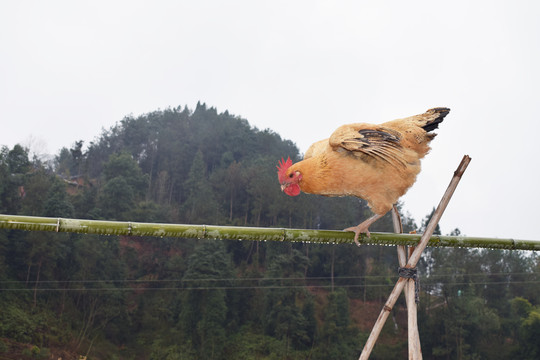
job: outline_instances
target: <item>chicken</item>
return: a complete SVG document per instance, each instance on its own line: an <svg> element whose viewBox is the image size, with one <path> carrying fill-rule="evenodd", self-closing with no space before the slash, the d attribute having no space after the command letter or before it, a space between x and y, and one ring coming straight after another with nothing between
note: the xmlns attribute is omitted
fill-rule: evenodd
<svg viewBox="0 0 540 360"><path fill-rule="evenodd" d="M429 143L437 135L432 132L451 110L443 107L431 109L422 114L391 121L378 125L363 123L344 125L335 130L330 138L316 142L306 152L303 160L293 164L290 158L279 161L278 177L283 193L294 197L302 192L327 196L354 196L366 200L374 215L358 225L344 230L355 232L354 242L359 245L358 236L363 233L370 237L368 228L389 211L398 200L413 184L420 169L420 161L430 150Z"/></svg>

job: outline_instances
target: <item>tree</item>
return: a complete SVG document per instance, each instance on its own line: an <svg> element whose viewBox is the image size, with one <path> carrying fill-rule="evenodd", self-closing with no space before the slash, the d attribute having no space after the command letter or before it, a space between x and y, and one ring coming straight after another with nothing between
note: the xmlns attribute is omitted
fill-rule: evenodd
<svg viewBox="0 0 540 360"><path fill-rule="evenodd" d="M103 187L99 199L99 205L103 213L103 216L108 219L126 219L126 213L130 211L136 204L136 196L133 187L129 185L126 178L119 176L107 181Z"/></svg>
<svg viewBox="0 0 540 360"><path fill-rule="evenodd" d="M192 344L201 358L210 359L221 359L226 338L225 325L227 314L227 295L225 290L219 287L227 285L232 273L230 260L226 253L222 242L208 241L203 241L189 259L188 267L183 278L184 286L188 289L180 317L181 321L179 325L185 336L184 340Z"/></svg>
<svg viewBox="0 0 540 360"><path fill-rule="evenodd" d="M266 292L265 303L266 311L265 326L267 334L281 340L283 344L283 356L286 357L289 352L295 349L304 349L312 345L314 338L313 320L314 314L311 310L311 295L302 287L295 287L306 283L296 279L304 276L307 263L307 258L300 252L286 243L281 250L286 251L270 255L267 276L271 279L267 282L276 287Z"/></svg>
<svg viewBox="0 0 540 360"><path fill-rule="evenodd" d="M49 197L49 191L52 184L55 180L54 176L46 171L44 168L38 168L34 171L25 175L22 185L24 191L24 195L21 199L21 212L26 215L37 216L43 216L45 203Z"/></svg>
<svg viewBox="0 0 540 360"><path fill-rule="evenodd" d="M433 208L430 214L426 215L426 216L422 221L422 223L419 231L420 233L424 233L427 226L432 217L435 212L435 210L437 209ZM437 224L433 233L433 235L441 235L441 232L439 224Z"/></svg>
<svg viewBox="0 0 540 360"><path fill-rule="evenodd" d="M73 159L73 157L70 152L68 148L64 147L60 150L58 155L55 156L55 172L61 176L65 178L70 178L73 172L73 169L75 166Z"/></svg>
<svg viewBox="0 0 540 360"><path fill-rule="evenodd" d="M99 196L98 206L101 210L104 217L111 219L125 219L129 216L129 212L144 198L148 177L143 173L134 159L128 153L111 154L108 162L104 165L104 177L105 183Z"/></svg>
<svg viewBox="0 0 540 360"><path fill-rule="evenodd" d="M522 340L520 350L523 359L538 359L540 356L540 307L530 311L527 317L523 320L522 325L520 331L520 336Z"/></svg>
<svg viewBox="0 0 540 360"><path fill-rule="evenodd" d="M74 208L68 197L65 184L59 180L55 179L48 192L47 197L44 204L44 215L50 217L55 217L72 218L74 214Z"/></svg>
<svg viewBox="0 0 540 360"><path fill-rule="evenodd" d="M28 158L28 151L20 145L16 144L11 151L10 150L7 156L7 163L9 170L12 174L24 174L29 170L30 166L30 162Z"/></svg>
<svg viewBox="0 0 540 360"><path fill-rule="evenodd" d="M132 187L136 195L142 197L147 189L146 186L148 181L148 177L141 170L137 163L129 153L121 152L110 156L108 161L104 165L103 173L106 181L109 181L116 178L124 178L128 185Z"/></svg>
<svg viewBox="0 0 540 360"><path fill-rule="evenodd" d="M187 195L186 200L182 206L185 213L185 217L188 223L194 223L209 222L214 223L219 221L221 217L219 206L215 199L211 185L206 174L206 165L205 165L202 152L199 150L194 157L192 165L184 185Z"/></svg>
<svg viewBox="0 0 540 360"><path fill-rule="evenodd" d="M79 140L74 143L73 147L69 150L72 158L72 166L70 170L70 173L74 175L79 176L81 175L81 169L84 159L85 155L82 150L82 145L83 147L84 142L83 140Z"/></svg>
<svg viewBox="0 0 540 360"><path fill-rule="evenodd" d="M5 146L2 146L0 150L0 212L5 213L17 213L20 206L20 200L24 195L23 176L14 175L11 171L9 161L8 163L8 158L10 150Z"/></svg>
<svg viewBox="0 0 540 360"><path fill-rule="evenodd" d="M222 195L221 203L223 208L228 209L228 223L234 223L235 215L240 213L238 203L241 203L237 199L241 199L240 192L246 187L246 177L244 173L242 164L232 160L223 160L223 158L233 157L229 151L228 153L222 155L222 163L228 163L227 167L222 168L213 172L211 180L213 188L218 190L220 195ZM224 155L229 154L228 157Z"/></svg>
<svg viewBox="0 0 540 360"><path fill-rule="evenodd" d="M349 310L349 300L346 292L344 288L339 288L335 291L330 293L327 298L328 303L324 310L324 320L321 331L318 347L315 359L353 358L356 351L355 341L357 341L357 332L351 326Z"/></svg>

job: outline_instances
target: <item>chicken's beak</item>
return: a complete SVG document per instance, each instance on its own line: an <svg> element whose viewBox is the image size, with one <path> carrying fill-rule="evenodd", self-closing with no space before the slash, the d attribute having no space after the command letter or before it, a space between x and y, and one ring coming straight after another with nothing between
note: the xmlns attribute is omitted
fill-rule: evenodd
<svg viewBox="0 0 540 360"><path fill-rule="evenodd" d="M287 187L287 185L286 184L282 184L281 187L281 191L284 191Z"/></svg>

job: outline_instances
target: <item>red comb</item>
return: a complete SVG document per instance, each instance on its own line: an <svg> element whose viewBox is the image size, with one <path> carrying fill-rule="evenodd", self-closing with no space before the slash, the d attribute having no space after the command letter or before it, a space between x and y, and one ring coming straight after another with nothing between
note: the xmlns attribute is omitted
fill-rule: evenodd
<svg viewBox="0 0 540 360"><path fill-rule="evenodd" d="M286 161L282 158L280 162L279 160L279 166L276 166L278 170L278 178L280 183L282 183L284 182L287 169L292 165L292 161L289 156Z"/></svg>

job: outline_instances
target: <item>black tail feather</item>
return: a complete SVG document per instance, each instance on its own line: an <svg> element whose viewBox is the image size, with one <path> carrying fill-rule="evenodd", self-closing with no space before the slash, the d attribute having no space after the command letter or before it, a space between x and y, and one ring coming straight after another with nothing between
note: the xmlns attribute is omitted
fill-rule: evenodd
<svg viewBox="0 0 540 360"><path fill-rule="evenodd" d="M433 131L434 130L438 128L438 124L442 122L447 114L450 112L450 108L441 107L437 107L439 108L435 108L428 110L428 113L432 113L437 114L437 117L432 120L428 121L422 128L427 132Z"/></svg>

